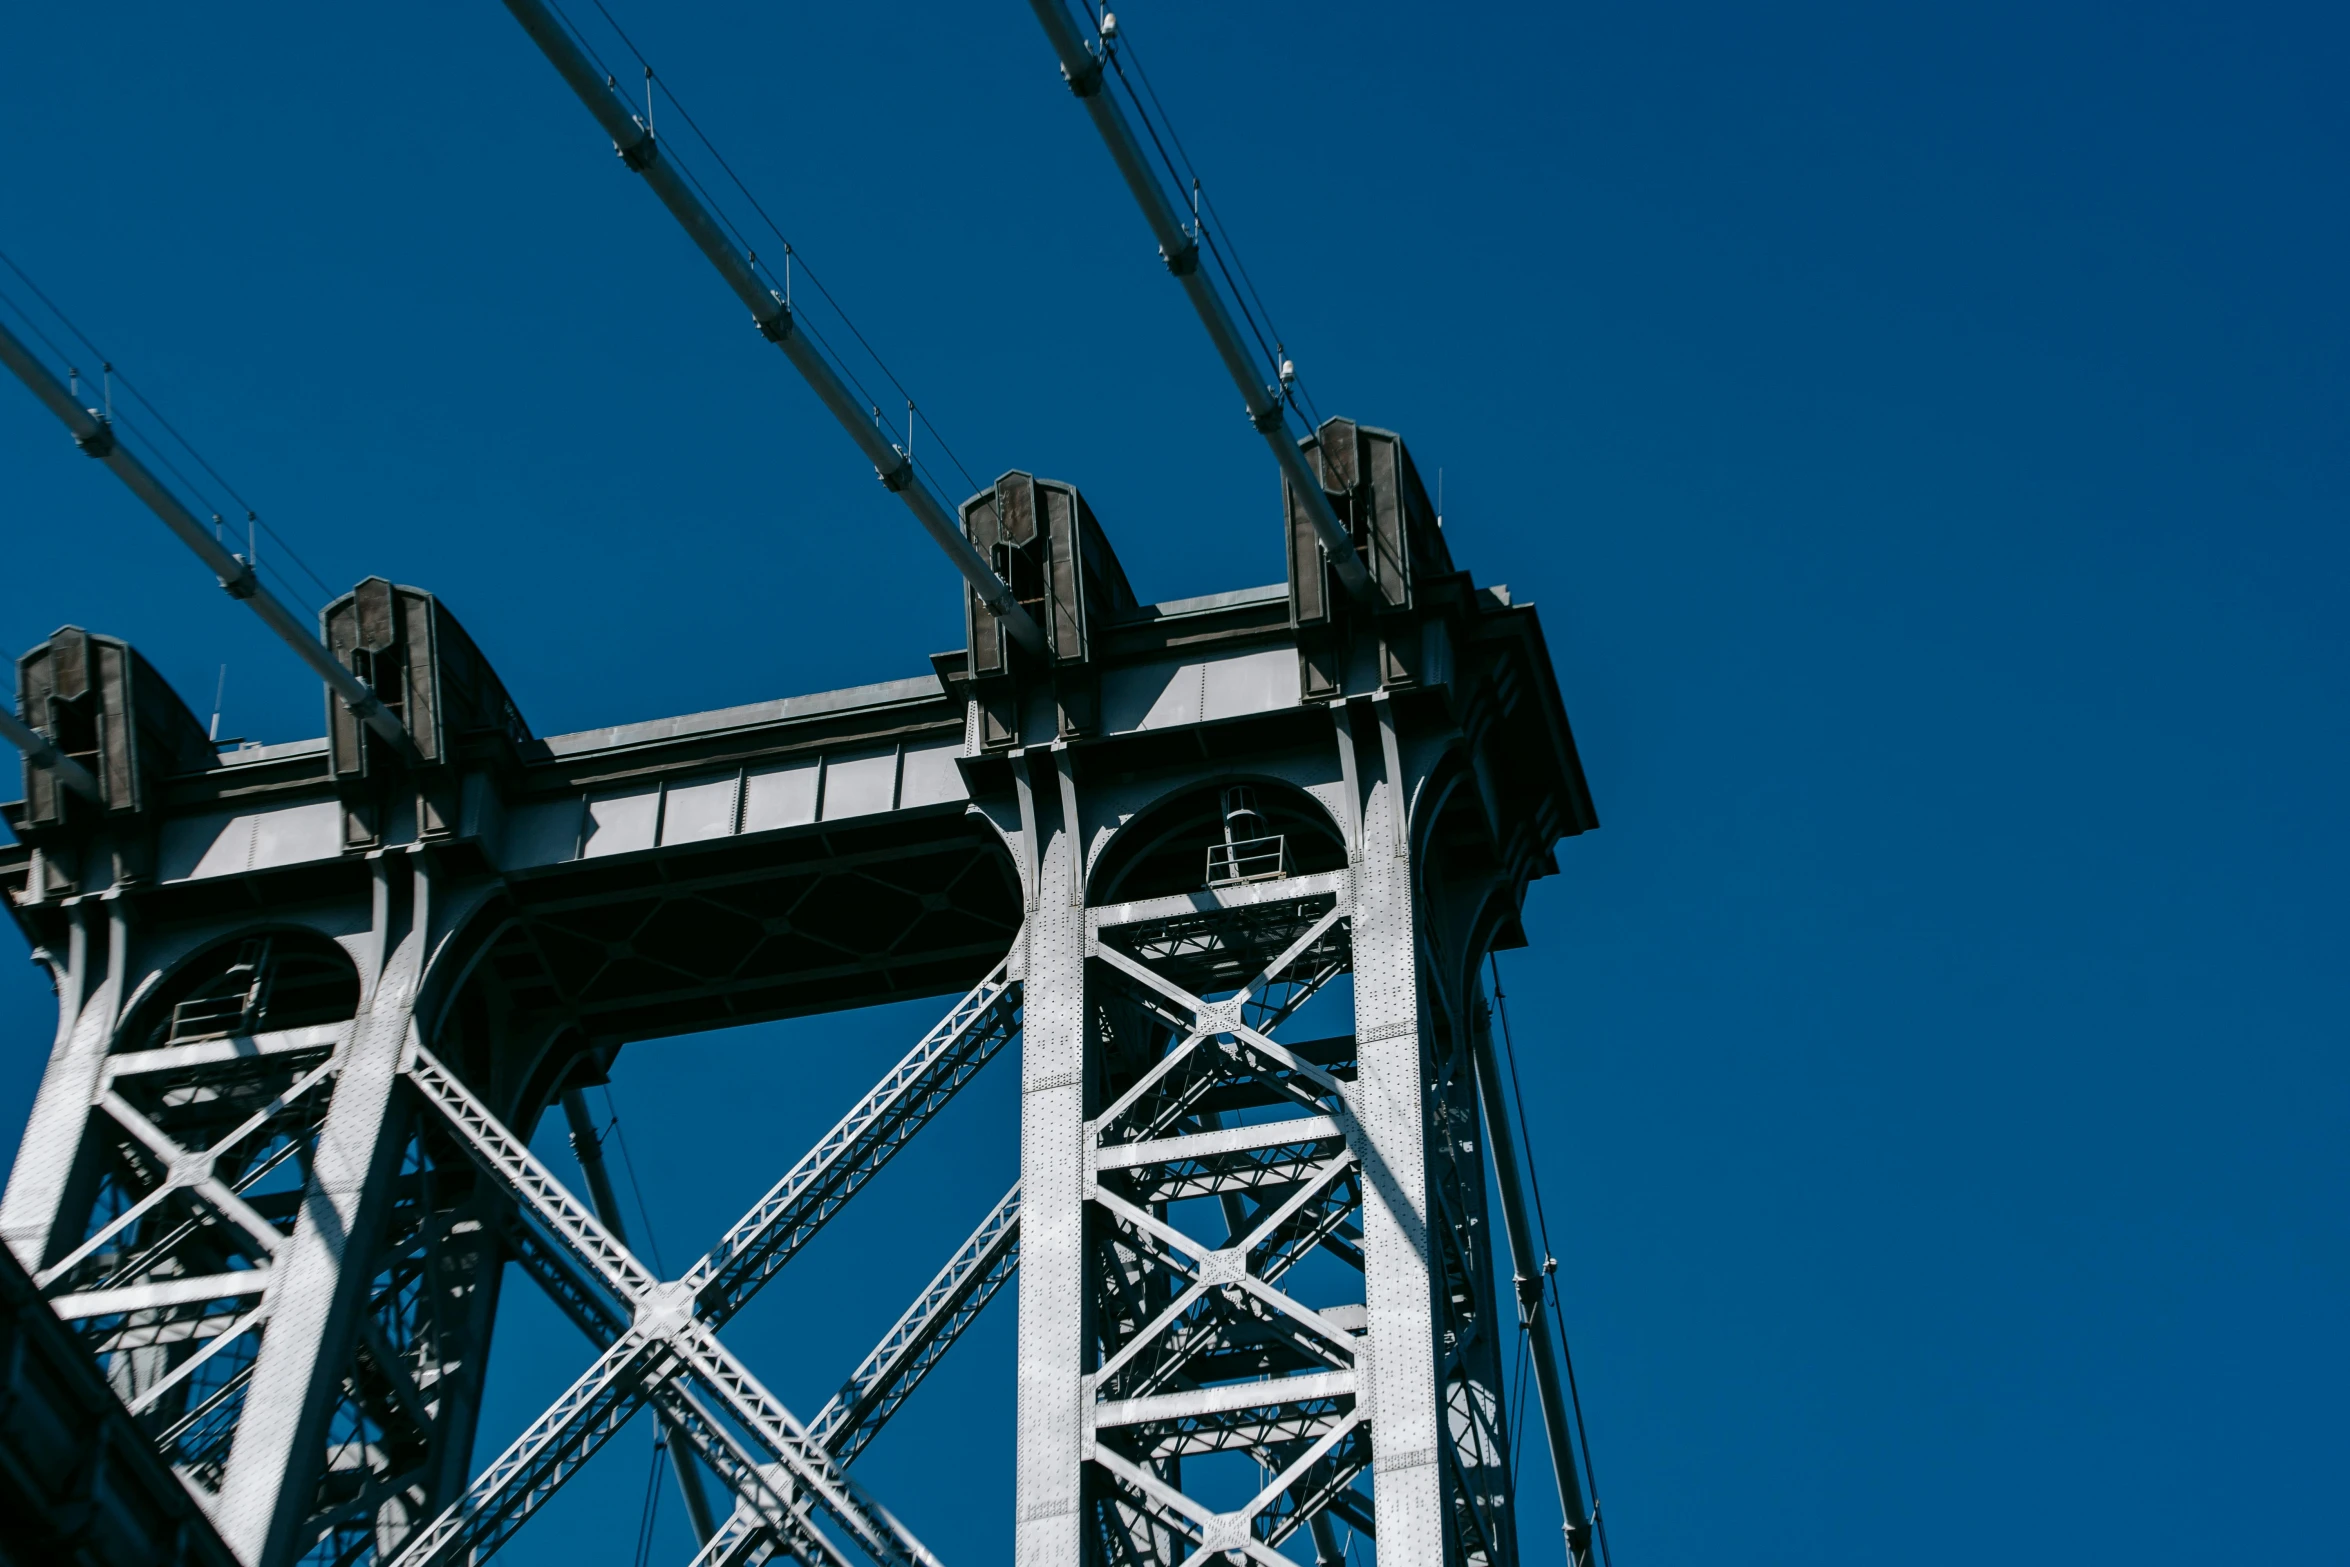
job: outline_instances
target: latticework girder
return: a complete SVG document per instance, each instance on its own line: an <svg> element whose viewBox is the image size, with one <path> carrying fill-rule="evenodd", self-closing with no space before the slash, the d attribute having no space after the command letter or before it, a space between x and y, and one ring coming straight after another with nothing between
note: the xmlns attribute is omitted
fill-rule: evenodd
<svg viewBox="0 0 2350 1567"><path fill-rule="evenodd" d="M402 1567L485 1556L531 1516L647 1401L658 1401L673 1422L695 1416L673 1389L687 1378L724 1420L694 1444L729 1483L764 1466L780 1466L787 1479L751 1487L761 1495L780 1488L819 1510L875 1561L928 1562L927 1550L847 1477L832 1447L814 1437L718 1342L714 1329L743 1305L1012 1038L1018 1027L1018 991L1000 968L967 995L677 1282L661 1284L444 1065L417 1045L407 1075L484 1168L504 1183L532 1234L524 1254L553 1294L603 1347L594 1365L401 1552ZM995 1226L966 1250L990 1260L973 1285L987 1278L1011 1234L1016 1204L1009 1198ZM784 1529L782 1517L737 1489L771 1528Z"/></svg>

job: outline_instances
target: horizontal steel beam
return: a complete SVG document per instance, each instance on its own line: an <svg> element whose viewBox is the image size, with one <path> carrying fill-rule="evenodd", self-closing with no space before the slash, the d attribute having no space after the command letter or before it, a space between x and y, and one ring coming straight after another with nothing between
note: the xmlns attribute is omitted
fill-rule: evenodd
<svg viewBox="0 0 2350 1567"><path fill-rule="evenodd" d="M642 177L752 315L761 334L777 345L874 467L884 486L896 494L984 603L1024 647L1039 655L1048 651L1042 630L965 536L956 518L915 472L910 456L890 442L815 344L795 328L790 308L758 275L750 258L727 237L724 227L676 166L661 155L652 130L642 123L541 0L506 0L506 6L610 137L623 162Z"/></svg>
<svg viewBox="0 0 2350 1567"><path fill-rule="evenodd" d="M50 1304L60 1319L71 1321L263 1294L272 1280L272 1270L264 1267L210 1275L179 1277L58 1297Z"/></svg>
<svg viewBox="0 0 2350 1567"><path fill-rule="evenodd" d="M1202 1159L1322 1141L1342 1141L1344 1133L1335 1117L1321 1115L1241 1125L1212 1131L1115 1145L1099 1149L1094 1157L1097 1169L1107 1170Z"/></svg>
<svg viewBox="0 0 2350 1567"><path fill-rule="evenodd" d="M314 632L308 629L262 584L252 564L226 550L195 516L141 461L123 446L109 421L83 406L21 339L0 323L0 358L66 426L84 453L103 462L211 569L230 596L243 602L322 679L357 717L388 743L407 751L409 740L403 727L366 684L339 663Z"/></svg>
<svg viewBox="0 0 2350 1567"><path fill-rule="evenodd" d="M211 1039L192 1044L131 1051L108 1058L104 1070L107 1081L159 1072L175 1072L237 1060L255 1060L274 1056L330 1051L339 1045L352 1026L348 1023L329 1023L294 1029Z"/></svg>
<svg viewBox="0 0 2350 1567"><path fill-rule="evenodd" d="M1293 902L1329 895L1346 904L1350 898L1352 882L1348 872L1337 870L1180 893L1120 904L1092 907L1086 912L1090 928L1097 932L1121 926Z"/></svg>
<svg viewBox="0 0 2350 1567"><path fill-rule="evenodd" d="M1353 1396L1356 1392L1356 1373L1351 1369L1258 1380L1185 1390L1177 1393L1105 1402L1095 1406L1092 1420L1098 1429L1158 1422L1199 1419L1217 1415Z"/></svg>

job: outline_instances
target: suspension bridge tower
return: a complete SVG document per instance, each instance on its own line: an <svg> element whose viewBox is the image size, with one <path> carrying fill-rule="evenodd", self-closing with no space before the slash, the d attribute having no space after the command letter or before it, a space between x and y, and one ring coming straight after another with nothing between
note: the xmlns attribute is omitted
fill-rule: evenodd
<svg viewBox="0 0 2350 1567"><path fill-rule="evenodd" d="M321 676L324 734L226 753L129 642L68 626L20 658L9 736L25 755L0 888L59 999L49 1063L0 1207L0 1238L49 1309L95 1358L128 1420L243 1566L479 1563L510 1539L640 1409L664 1428L704 1563L936 1563L941 1556L855 1478L855 1459L993 1298L1017 1299L1015 1555L1020 1567L1231 1562L1517 1567L1516 1425L1544 1426L1576 1561L1590 1544L1516 1126L1503 1100L1481 970L1494 950L1522 945L1527 890L1596 819L1537 612L1458 564L1402 437L1339 417L1296 431L1287 367L1261 366L1201 262L1203 236L1141 153L1110 29L1035 0L1048 37L1277 460L1262 515L1285 543L1286 579L1171 603L1138 600L1103 524L1074 484L1015 470L950 507L857 403L770 276L557 14L535 0L507 5L964 579L966 644L883 683L565 735L537 735L453 610L427 590L369 577L303 626L22 340L0 328L0 357ZM629 1245L582 1096L636 1042L918 997L949 998L937 1023L689 1269L665 1278ZM973 1077L1000 1056L1019 1074L1019 1175L822 1409L789 1410L727 1346L721 1330ZM501 1289L544 1289L584 1338L579 1379L500 1454L476 1453L476 1421ZM531 1132L553 1110L575 1131L579 1191L530 1152ZM1535 1399L1513 1408L1504 1379L1531 1334Z"/></svg>

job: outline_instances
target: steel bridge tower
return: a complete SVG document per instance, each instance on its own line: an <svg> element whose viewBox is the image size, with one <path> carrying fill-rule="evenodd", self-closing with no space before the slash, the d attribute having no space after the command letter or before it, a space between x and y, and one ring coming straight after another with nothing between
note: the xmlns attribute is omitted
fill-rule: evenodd
<svg viewBox="0 0 2350 1567"><path fill-rule="evenodd" d="M1284 434L1280 393L1225 354L1280 465L1287 580L1174 603L1139 603L1102 525L1074 485L1013 471L950 511L866 422L770 288L535 0L507 3L965 578L968 639L916 678L565 735L536 736L470 634L432 593L371 577L327 607L314 640L17 339L0 330L0 357L318 671L327 688L323 737L218 753L184 703L127 642L67 626L19 659L11 738L26 755L0 887L59 999L55 1042L0 1208L0 1238L243 1565L477 1563L496 1551L640 1409L662 1422L706 1567L763 1561L932 1565L940 1559L851 1473L856 1458L988 1302L1017 1280L1016 1558L1021 1567L1232 1561L1332 1566L1358 1540L1386 1567L1516 1567L1513 1423L1545 1425L1574 1561L1588 1544L1514 1127L1499 1088L1480 966L1519 944L1527 888L1595 817L1536 610L1458 567L1403 439L1344 419ZM581 1097L635 1041L920 997L955 997L932 1029L694 1265L666 1279L630 1249ZM821 1410L789 1411L728 1348L720 1331L976 1074L1001 1055L1018 1060L1020 1176ZM475 1420L506 1265L549 1294L588 1341L579 1380L502 1453L477 1463ZM1221 350L1232 328L1198 278L1196 234L1139 183L1093 47L1041 0L1048 33ZM587 1188L575 1194L529 1151L532 1129L560 1108ZM1503 1370L1532 1335L1534 1406L1510 1408Z"/></svg>
<svg viewBox="0 0 2350 1567"><path fill-rule="evenodd" d="M909 681L536 739L455 617L429 594L371 579L327 611L328 644L383 695L416 742L404 758L334 705L325 738L214 755L188 709L128 645L68 628L18 663L18 710L99 782L91 801L29 762L0 881L60 1000L55 1048L0 1211L4 1237L246 1560L473 1560L517 1527L636 1407L651 1401L738 1497L736 1560L783 1543L807 1561L930 1559L845 1474L846 1463L1017 1263L1019 1561L1166 1562L1238 1547L1263 1560L1320 1519L1375 1537L1384 1564L1514 1560L1503 1379L1519 1317L1509 1280L1539 1260L1487 1212L1488 1163L1510 1129L1492 1109L1481 959L1518 941L1525 888L1593 817L1535 611L1455 568L1401 440L1334 420L1311 451L1389 602L1368 615L1335 592L1316 542L1294 518L1288 583L1141 606L1077 491L1015 472L963 508L1053 639L1046 659L1001 645L976 607L970 644ZM528 1129L637 1039L943 992L963 999L694 1270L664 1282L526 1151ZM715 1331L978 1070L1015 1040L1022 1079L1021 1181L834 1403L802 1424L730 1357ZM471 1474L474 1414L504 1260L553 1293L602 1355L511 1452Z"/></svg>

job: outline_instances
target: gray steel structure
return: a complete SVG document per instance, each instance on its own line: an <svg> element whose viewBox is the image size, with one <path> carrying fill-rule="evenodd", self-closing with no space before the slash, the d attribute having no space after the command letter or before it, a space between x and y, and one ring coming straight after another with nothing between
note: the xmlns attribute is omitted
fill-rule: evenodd
<svg viewBox="0 0 2350 1567"><path fill-rule="evenodd" d="M1156 1562L1236 1551L1265 1562L1328 1555L1344 1522L1394 1564L1515 1561L1503 1375L1520 1318L1507 1281L1540 1260L1497 1253L1486 1161L1511 1132L1479 1105L1483 955L1519 941L1524 890L1594 818L1535 611L1457 571L1398 438L1333 420L1308 451L1387 605L1356 611L1294 505L1288 583L1156 606L1136 604L1102 530L1074 488L1013 472L962 508L1053 642L1033 660L974 602L971 643L914 680L536 739L466 632L432 595L371 578L325 612L324 641L398 716L409 744L388 746L330 697L324 739L214 755L186 707L127 645L68 628L18 662L19 712L100 786L89 801L29 757L0 883L60 998L55 1048L0 1211L0 1233L244 1561L478 1561L514 1531L639 1407L650 1404L736 1499L703 1560L933 1561L930 1551L850 1477L847 1465L1018 1264L1018 1560ZM695 1267L665 1282L526 1149L528 1128L633 1040L926 995L961 996L937 1027ZM1022 1077L1021 1180L825 1409L801 1424L726 1349L717 1330L969 1080L1016 1039ZM549 1290L599 1352L570 1394L478 1474L470 1447L503 1261Z"/></svg>
<svg viewBox="0 0 2350 1567"><path fill-rule="evenodd" d="M1513 1567L1519 1557L1505 1368L1525 1331L1574 1561L1589 1553L1554 1343L1478 975L1488 952L1521 943L1525 890L1595 818L1535 610L1458 569L1401 438L1340 419L1292 442L1101 84L1100 61L1051 0L1037 12L1281 464L1285 583L1144 605L1075 486L1012 471L950 514L853 407L776 294L537 0L506 1L605 129L964 576L968 640L915 679L576 734L536 738L474 641L433 594L372 577L326 608L313 643L147 471L12 337L0 357L323 676L325 736L218 755L185 705L128 644L68 627L20 658L13 741L26 759L0 886L59 995L56 1041L0 1210L0 1237L245 1567L484 1560L643 1408L666 1429L705 1567L767 1561L933 1564L938 1558L849 1468L991 1298L1017 1286L1016 1522L1020 1565L1334 1561L1358 1537L1389 1567ZM664 1280L629 1248L580 1096L632 1041L925 996L957 997L936 1025L690 1269ZM802 1422L728 1348L719 1331L991 1060L1021 1062L1020 1177L817 1414ZM588 1340L588 1369L506 1451L478 1467L471 1448L506 1263L546 1291ZM588 1191L576 1196L529 1151L529 1132L563 1105Z"/></svg>

